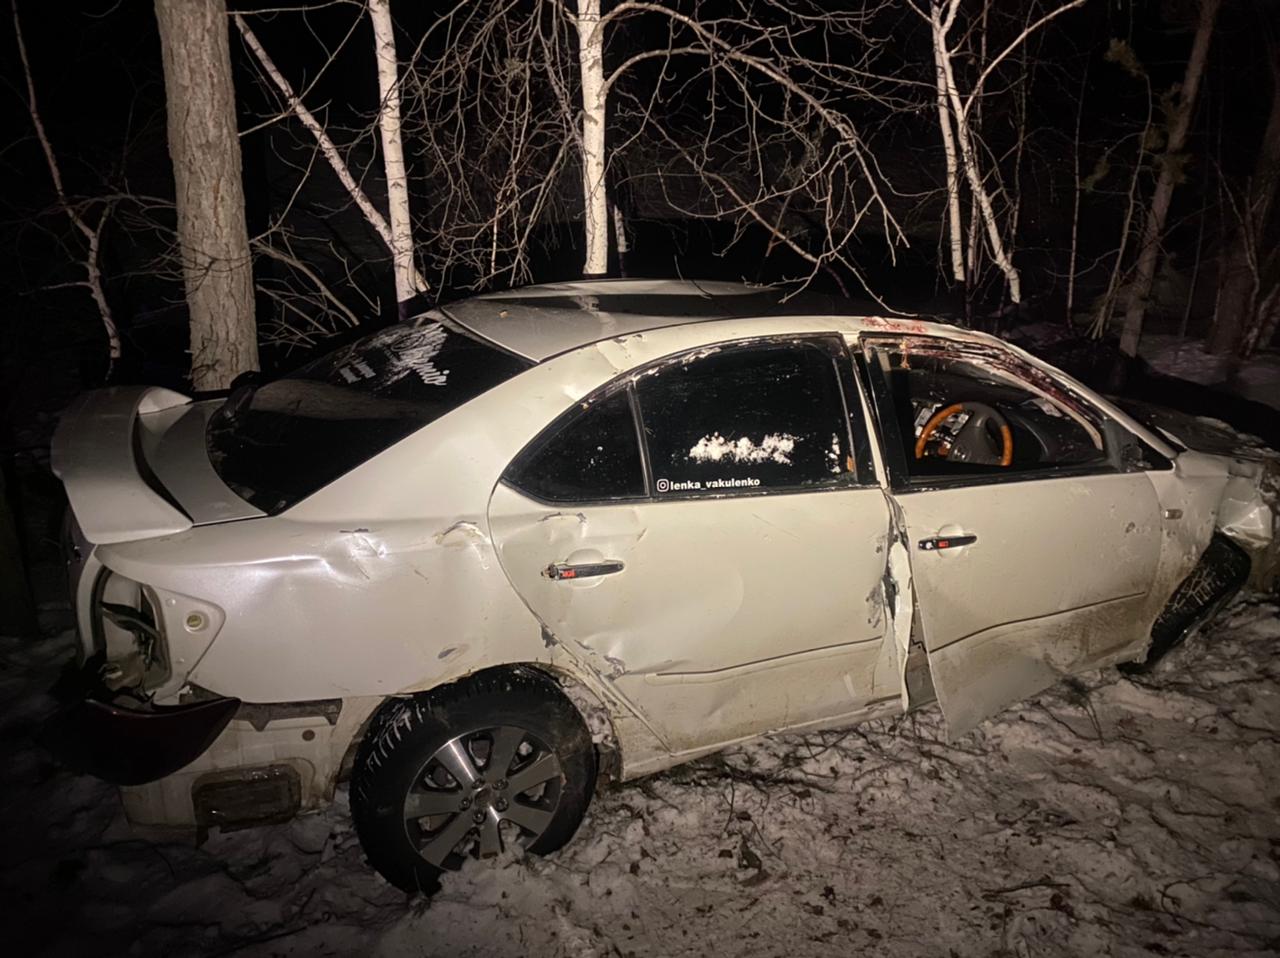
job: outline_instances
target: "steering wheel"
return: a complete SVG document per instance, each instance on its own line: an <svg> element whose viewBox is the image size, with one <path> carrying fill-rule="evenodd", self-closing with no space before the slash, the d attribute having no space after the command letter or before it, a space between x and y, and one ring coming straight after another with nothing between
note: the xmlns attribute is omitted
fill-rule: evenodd
<svg viewBox="0 0 1280 958"><path fill-rule="evenodd" d="M926 422L916 442L914 452L916 460L926 457L926 447L940 425L948 419L962 412L968 412L969 416L949 445L941 444L936 454L954 461L1009 467L1013 458L1013 441L1011 429L1007 420L997 409L985 403L969 401L953 403L940 408ZM989 427L994 426L998 431L998 440Z"/></svg>

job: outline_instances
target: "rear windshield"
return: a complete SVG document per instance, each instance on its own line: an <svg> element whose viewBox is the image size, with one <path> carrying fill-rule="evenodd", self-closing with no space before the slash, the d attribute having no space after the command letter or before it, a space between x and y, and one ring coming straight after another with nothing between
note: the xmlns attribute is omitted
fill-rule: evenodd
<svg viewBox="0 0 1280 958"><path fill-rule="evenodd" d="M267 513L277 513L296 503L417 430L533 365L443 322L426 322L389 327L311 362L287 376L265 384L238 388L210 419L206 439L211 462L223 481L241 497Z"/></svg>

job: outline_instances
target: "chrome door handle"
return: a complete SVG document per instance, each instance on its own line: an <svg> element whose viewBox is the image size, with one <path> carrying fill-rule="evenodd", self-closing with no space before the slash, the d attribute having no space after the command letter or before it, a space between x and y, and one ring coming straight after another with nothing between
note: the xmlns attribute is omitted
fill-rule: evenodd
<svg viewBox="0 0 1280 958"><path fill-rule="evenodd" d="M572 564L568 563L552 563L541 572L544 577L554 580L563 580L576 579L613 574L623 570L625 564L618 560L604 560L597 562Z"/></svg>
<svg viewBox="0 0 1280 958"><path fill-rule="evenodd" d="M951 536L937 536L920 540L918 544L919 549L925 551L938 551L967 546L977 541L977 536L973 534L964 534Z"/></svg>

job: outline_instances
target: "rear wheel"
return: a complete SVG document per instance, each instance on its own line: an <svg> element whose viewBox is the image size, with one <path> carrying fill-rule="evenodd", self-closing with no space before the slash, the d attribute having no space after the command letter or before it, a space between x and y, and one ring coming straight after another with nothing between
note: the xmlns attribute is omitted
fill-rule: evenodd
<svg viewBox="0 0 1280 958"><path fill-rule="evenodd" d="M370 863L391 883L407 891L435 892L443 872L459 869L467 857L493 857L514 841L537 855L560 849L573 835L585 813L594 785L596 764L589 732L575 708L549 678L526 668L485 673L425 695L389 704L372 726L357 755L351 786L351 806L356 829Z"/></svg>

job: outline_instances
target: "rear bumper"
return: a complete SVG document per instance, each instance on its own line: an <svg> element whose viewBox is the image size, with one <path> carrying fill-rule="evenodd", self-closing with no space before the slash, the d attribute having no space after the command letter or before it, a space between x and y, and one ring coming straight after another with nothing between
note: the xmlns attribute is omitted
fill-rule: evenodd
<svg viewBox="0 0 1280 958"><path fill-rule="evenodd" d="M63 765L116 784L133 785L154 782L179 770L199 758L222 733L240 706L238 698L219 697L177 706L150 706L110 691L98 679L101 657L94 655L80 669L70 669L54 687L51 694L59 701L59 708L46 722L41 733L41 742Z"/></svg>

